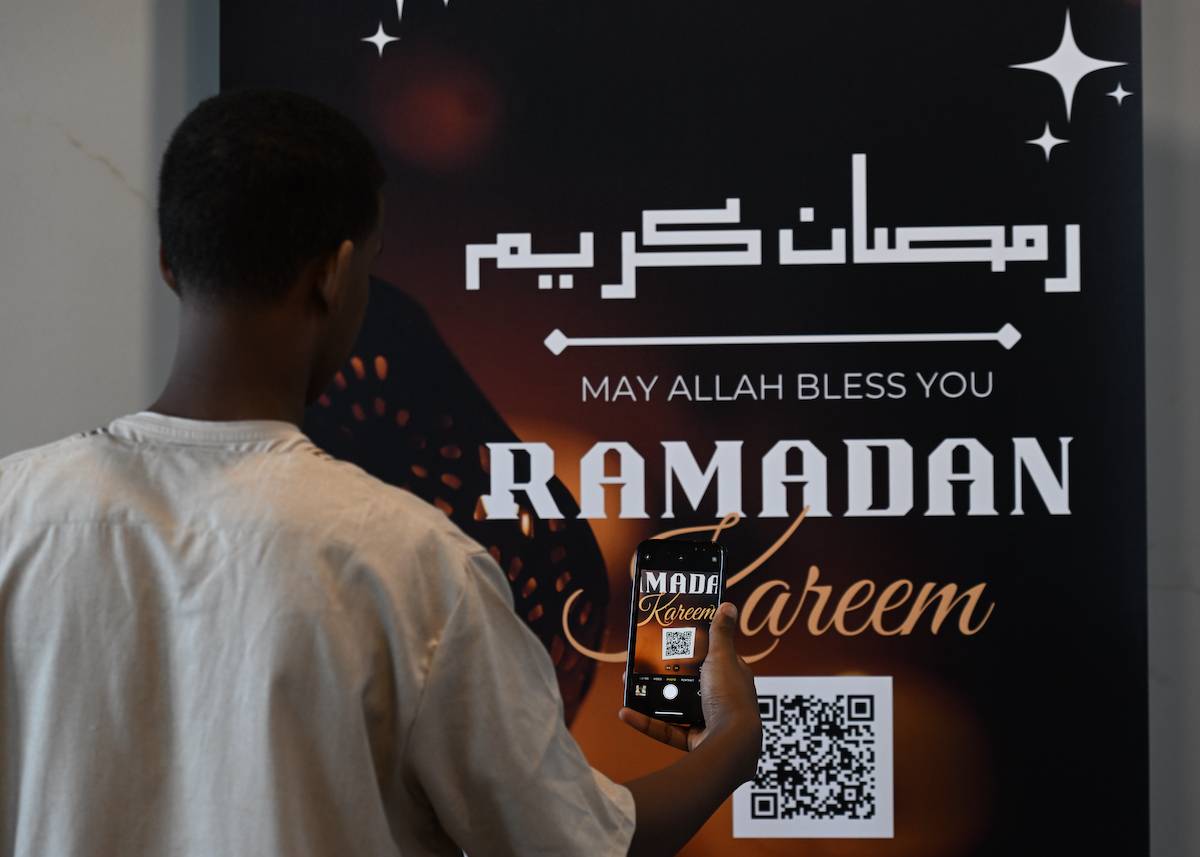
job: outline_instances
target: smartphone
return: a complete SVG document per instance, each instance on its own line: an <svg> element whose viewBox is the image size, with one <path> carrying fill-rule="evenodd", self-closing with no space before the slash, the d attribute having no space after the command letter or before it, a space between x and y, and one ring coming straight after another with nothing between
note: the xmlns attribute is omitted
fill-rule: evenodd
<svg viewBox="0 0 1200 857"><path fill-rule="evenodd" d="M631 601L624 705L654 718L674 723L704 726L700 693L700 670L708 650L709 626L722 599L726 568L725 546L709 541L663 540L648 540L638 546Z"/></svg>

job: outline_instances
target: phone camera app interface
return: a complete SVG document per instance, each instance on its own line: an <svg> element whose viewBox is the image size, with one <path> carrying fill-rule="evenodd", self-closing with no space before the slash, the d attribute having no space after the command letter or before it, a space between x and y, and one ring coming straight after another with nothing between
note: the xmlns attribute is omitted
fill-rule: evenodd
<svg viewBox="0 0 1200 857"><path fill-rule="evenodd" d="M698 699L700 668L707 653L709 626L716 613L720 588L720 575L718 569L690 570L663 569L647 566L639 570L634 596L635 647L633 655L633 697L644 700L654 713L684 716ZM704 557L704 564L708 565L711 559Z"/></svg>

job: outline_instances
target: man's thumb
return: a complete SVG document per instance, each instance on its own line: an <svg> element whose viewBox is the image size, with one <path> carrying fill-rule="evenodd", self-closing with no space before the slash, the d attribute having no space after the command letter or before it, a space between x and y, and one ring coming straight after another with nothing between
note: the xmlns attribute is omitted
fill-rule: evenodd
<svg viewBox="0 0 1200 857"><path fill-rule="evenodd" d="M710 626L710 650L722 651L727 649L732 652L733 646L733 639L735 631L738 613L737 609L731 602L723 602L718 608Z"/></svg>

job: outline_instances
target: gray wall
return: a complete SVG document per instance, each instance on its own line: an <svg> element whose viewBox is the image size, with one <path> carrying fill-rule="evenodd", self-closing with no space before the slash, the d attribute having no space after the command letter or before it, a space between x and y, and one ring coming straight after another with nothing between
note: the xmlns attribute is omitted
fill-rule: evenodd
<svg viewBox="0 0 1200 857"><path fill-rule="evenodd" d="M3 0L0 4L0 455L97 425L149 403L165 377L175 334L174 298L155 277L156 242L152 199L158 158L170 130L198 99L217 90L217 0L106 0L102 3L81 3L76 0Z"/></svg>
<svg viewBox="0 0 1200 857"><path fill-rule="evenodd" d="M1143 8L1146 238L1146 297L1149 525L1150 714L1152 853L1164 857L1194 857L1200 853L1200 519L1200 346L1194 330L1200 318L1200 120L1200 5L1196 0L1161 0ZM1120 498L1114 498L1114 515L1121 515Z"/></svg>
<svg viewBox="0 0 1200 857"><path fill-rule="evenodd" d="M174 300L156 278L152 197L156 164L167 135L189 106L217 88L217 0L110 0L92 4L69 0L2 0L0 24L0 455L95 425L149 403L165 377L175 333ZM1200 706L1200 524L1200 457L1188 439L1200 439L1200 346L1191 332L1200 310L1200 127L1200 5L1193 0L1163 0L1144 8L1144 97L1146 154L1147 362L1150 570L1150 693L1153 850L1160 857L1200 855ZM1114 517L1123 514L1119 498L1113 498ZM1113 736L1113 740L1142 741L1141 736Z"/></svg>

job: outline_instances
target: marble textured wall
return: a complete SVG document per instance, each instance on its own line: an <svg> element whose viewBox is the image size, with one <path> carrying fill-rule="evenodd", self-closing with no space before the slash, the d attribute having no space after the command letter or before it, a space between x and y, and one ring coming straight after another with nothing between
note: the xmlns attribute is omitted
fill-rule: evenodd
<svg viewBox="0 0 1200 857"><path fill-rule="evenodd" d="M198 99L217 90L217 3L204 0L106 0L102 3L80 3L75 0L5 0L0 6L0 456L98 424L148 403L166 375L175 337L175 300L157 278L153 200L157 163L169 131Z"/></svg>

